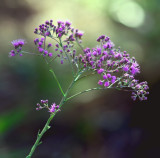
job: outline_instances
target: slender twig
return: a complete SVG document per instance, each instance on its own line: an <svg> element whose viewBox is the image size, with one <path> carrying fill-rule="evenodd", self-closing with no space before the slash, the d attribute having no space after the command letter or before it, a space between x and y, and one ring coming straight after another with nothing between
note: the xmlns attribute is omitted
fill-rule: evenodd
<svg viewBox="0 0 160 158"><path fill-rule="evenodd" d="M78 79L78 81L89 76L91 76L97 73L94 72L93 73L86 75L85 75Z"/></svg>
<svg viewBox="0 0 160 158"><path fill-rule="evenodd" d="M34 55L41 56L41 54L32 53L24 51L21 51L22 53L27 54Z"/></svg>
<svg viewBox="0 0 160 158"><path fill-rule="evenodd" d="M50 63L55 60L58 56L56 56L50 60L49 63Z"/></svg>
<svg viewBox="0 0 160 158"><path fill-rule="evenodd" d="M63 95L64 96L65 95L59 82L53 70L53 69L48 70L51 72L55 79L61 92Z"/></svg>
<svg viewBox="0 0 160 158"><path fill-rule="evenodd" d="M50 37L55 40L58 44L60 44L58 40L55 39L55 37L51 36Z"/></svg>
<svg viewBox="0 0 160 158"><path fill-rule="evenodd" d="M77 39L76 37L76 41L78 45L81 49L84 53L84 49Z"/></svg>
<svg viewBox="0 0 160 158"><path fill-rule="evenodd" d="M93 88L85 90L81 92L79 92L75 94L70 97L69 97L65 100L67 101L81 94L94 90L105 90L105 88L96 87L98 88Z"/></svg>
<svg viewBox="0 0 160 158"><path fill-rule="evenodd" d="M94 90L105 90L109 88L113 88L112 87L115 83L119 81L118 78L116 81L109 86L105 88L98 87L94 88L92 88L85 90L81 92L79 92L75 94L70 97L69 97L65 100L67 101L73 98L74 97L75 97L86 92L88 92Z"/></svg>
<svg viewBox="0 0 160 158"><path fill-rule="evenodd" d="M81 92L79 92L67 98L66 101L67 101L77 96L90 91L95 90L100 90L113 89L121 90L126 91L133 91L133 90L119 89L121 88L112 87L115 83L119 81L120 80L117 80L108 87L104 88L100 87L92 88L85 90ZM122 88L124 88L123 86Z"/></svg>

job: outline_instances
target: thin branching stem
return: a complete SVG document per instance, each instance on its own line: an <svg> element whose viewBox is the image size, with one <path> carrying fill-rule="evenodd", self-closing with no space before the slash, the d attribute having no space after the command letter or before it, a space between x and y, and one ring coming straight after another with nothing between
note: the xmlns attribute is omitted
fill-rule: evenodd
<svg viewBox="0 0 160 158"><path fill-rule="evenodd" d="M90 91L95 90L105 90L110 88L114 88L112 86L117 82L120 80L117 80L109 86L105 88L98 87L94 88L92 88L85 90L81 92L79 92L67 98L66 101L67 101L77 96Z"/></svg>
<svg viewBox="0 0 160 158"><path fill-rule="evenodd" d="M93 88L85 90L81 92L79 92L75 94L70 97L69 97L65 100L67 101L81 94L94 90L105 90L105 88L95 87L97 88Z"/></svg>
<svg viewBox="0 0 160 158"><path fill-rule="evenodd" d="M53 113L52 112L44 127L41 132L39 130L37 137L37 138L34 144L31 149L31 150L29 154L26 158L31 158L34 152L37 147L37 146L41 144L41 139L45 132L50 129L50 123L58 111L57 111ZM79 73L71 83L63 96L59 104L59 105L61 108L63 104L67 101L66 98L69 92L75 83L78 79L80 77L81 73Z"/></svg>
<svg viewBox="0 0 160 158"><path fill-rule="evenodd" d="M78 79L78 81L82 79L96 74L94 71L93 73L86 75L85 75Z"/></svg>
<svg viewBox="0 0 160 158"><path fill-rule="evenodd" d="M77 38L76 37L76 41L78 45L81 49L84 53L84 48L82 46L79 42Z"/></svg>
<svg viewBox="0 0 160 158"><path fill-rule="evenodd" d="M24 51L20 51L25 54L34 55L41 56L41 54L33 53L28 52Z"/></svg>
<svg viewBox="0 0 160 158"><path fill-rule="evenodd" d="M60 90L63 96L65 95L61 86L60 81L59 83L58 79L55 74L53 70L53 69L48 70L51 72L55 79Z"/></svg>
<svg viewBox="0 0 160 158"><path fill-rule="evenodd" d="M56 56L50 60L49 63L50 63L55 60L58 56Z"/></svg>

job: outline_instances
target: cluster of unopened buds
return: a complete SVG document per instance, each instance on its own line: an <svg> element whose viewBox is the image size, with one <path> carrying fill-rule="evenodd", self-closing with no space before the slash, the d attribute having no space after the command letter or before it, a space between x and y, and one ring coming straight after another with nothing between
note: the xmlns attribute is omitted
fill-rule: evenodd
<svg viewBox="0 0 160 158"><path fill-rule="evenodd" d="M22 56L21 49L22 51L22 47L25 43L25 40L23 39L17 39L19 40L14 40L11 42L15 49L16 50L11 50L9 54L10 57L14 56L18 54L20 55L18 56Z"/></svg>
<svg viewBox="0 0 160 158"><path fill-rule="evenodd" d="M134 78L136 74L140 73L140 67L135 58L130 56L126 51L121 51L120 48L116 49L115 46L108 36L102 35L98 37L97 42L100 43L96 48L83 48L81 44L82 40L83 32L78 30L71 27L71 23L68 21L64 22L58 20L57 25L53 24L53 20L44 22L46 23L39 25L39 27L35 29L34 33L43 36L42 38L35 38L34 42L38 49L39 54L46 58L48 56L51 62L52 61L58 57L62 58L60 61L62 65L64 63L64 59L68 59L74 67L76 67L78 70L91 72L99 74L101 78L98 82L98 85L107 88L111 88L122 89L129 88L132 92L131 98L135 101L137 97L141 100L147 100L146 95L150 93L147 91L149 88L146 81L144 82L140 82ZM25 43L25 40L20 39L12 42L12 43L16 50L16 52L12 49L9 56L14 56L17 54L22 55L21 51L22 47ZM78 54L75 48L75 44L78 44L82 50L82 54ZM51 43L47 44L46 39L47 37L51 38L57 43L53 44ZM42 104L44 105L37 108L40 109L43 107L48 107L48 103L46 102ZM55 105L53 104L52 111L50 108L49 112L53 111Z"/></svg>
<svg viewBox="0 0 160 158"><path fill-rule="evenodd" d="M40 110L44 108L47 108L50 113L59 112L60 111L59 107L60 106L55 104L57 103L52 103L49 107L48 104L48 100L41 100L41 102L39 103L37 103L37 107L36 110Z"/></svg>

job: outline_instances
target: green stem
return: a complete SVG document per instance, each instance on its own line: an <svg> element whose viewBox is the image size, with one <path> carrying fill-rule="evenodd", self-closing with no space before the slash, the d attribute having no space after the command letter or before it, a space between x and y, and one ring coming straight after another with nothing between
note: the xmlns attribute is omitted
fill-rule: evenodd
<svg viewBox="0 0 160 158"><path fill-rule="evenodd" d="M51 121L55 115L57 113L52 113L54 114L51 114L45 125L43 129L39 134L38 132L37 139L32 147L30 152L28 156L25 158L31 158L31 157L33 154L36 148L40 143L40 141L43 135L50 127L49 125Z"/></svg>
<svg viewBox="0 0 160 158"><path fill-rule="evenodd" d="M86 75L85 75L78 79L79 80L80 80L86 77L91 76L96 74L94 71L93 73Z"/></svg>
<svg viewBox="0 0 160 158"><path fill-rule="evenodd" d="M94 90L105 90L105 88L96 87L98 88L93 88L85 90L81 92L79 92L75 94L70 97L69 97L65 100L67 101L81 94Z"/></svg>
<svg viewBox="0 0 160 158"><path fill-rule="evenodd" d="M66 101L67 101L77 96L90 91L95 90L105 90L110 88L114 88L115 87L111 87L117 82L119 81L117 80L108 87L104 88L99 87L93 88L88 89L81 92L79 92L67 98ZM79 81L79 79L76 80ZM82 78L83 78L83 77L82 76ZM81 78L80 77L80 79L81 79Z"/></svg>
<svg viewBox="0 0 160 158"><path fill-rule="evenodd" d="M76 41L78 45L81 49L84 53L84 48L82 46L79 42L77 38L76 37Z"/></svg>
<svg viewBox="0 0 160 158"><path fill-rule="evenodd" d="M24 51L20 51L24 54L28 54L33 55L41 56L41 54L32 53Z"/></svg>
<svg viewBox="0 0 160 158"><path fill-rule="evenodd" d="M33 154L38 145L40 145L41 142L40 141L42 137L47 130L49 130L50 126L49 125L51 121L54 117L58 111L55 111L57 112L51 114L44 127L40 133L38 133L37 138L34 144L31 149L30 153L29 154L26 158L31 158L31 157ZM63 96L59 104L60 107L62 107L62 106L66 101L66 99L67 95L73 86L76 81L77 81L81 74L80 72L71 83L67 90Z"/></svg>
<svg viewBox="0 0 160 158"><path fill-rule="evenodd" d="M51 72L55 79L61 92L63 95L64 97L65 95L59 82L53 70L52 69L48 70Z"/></svg>

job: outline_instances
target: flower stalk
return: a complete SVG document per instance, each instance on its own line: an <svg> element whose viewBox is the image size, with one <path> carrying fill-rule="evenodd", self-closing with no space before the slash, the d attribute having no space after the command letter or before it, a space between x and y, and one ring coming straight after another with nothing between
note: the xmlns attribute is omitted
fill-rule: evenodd
<svg viewBox="0 0 160 158"><path fill-rule="evenodd" d="M38 132L37 138L34 144L31 149L30 153L29 154L26 158L31 158L31 157L33 154L35 150L38 146L39 144L40 146L40 142L42 137L50 128L50 123L54 117L57 113L59 111L55 111L55 112L50 114L50 116L41 132ZM74 84L75 84L79 77L80 77L81 73L78 73L78 74L75 78L71 83L65 93L64 93L61 88L60 87L61 87L57 79L57 84L58 84L60 89L63 94L63 96L59 104L60 109L63 105L68 99L66 99L66 98L68 94L72 88ZM52 72L53 72L55 79L57 78L54 72L54 71L49 70Z"/></svg>
<svg viewBox="0 0 160 158"><path fill-rule="evenodd" d="M44 108L48 109L50 116L42 130L38 132L37 138L28 155L26 158L31 158L37 147L41 144L41 140L43 136L50 128L50 124L55 115L59 112L64 103L73 98L84 93L94 90L104 90L110 88L114 88L120 90L124 90L133 92L131 98L134 100L139 99L140 101L147 100L148 91L149 87L146 81L140 83L139 80L135 79L136 74L140 73L140 67L135 58L130 56L126 51L121 52L119 48L116 50L115 46L108 36L103 35L99 36L97 40L100 44L95 48L83 48L81 44L82 40L83 32L71 27L71 23L68 21L64 22L58 20L57 25L53 24L53 20L47 21L43 24L39 25L39 28L35 28L34 33L43 37L34 39L34 43L37 48L38 53L33 53L22 51L22 47L26 44L26 40L22 39L15 40L11 42L14 48L14 50L9 51L9 57L13 57L17 55L21 56L24 54L34 55L41 56L46 62L49 67L49 71L53 76L62 94L61 100L59 104L53 103L49 106L48 104L48 100L41 100L41 104L37 102L37 106L36 111ZM65 93L54 71L51 66L52 62L59 59L59 57L62 65L66 59L69 63L72 71L73 79ZM92 88L79 92L68 97L68 95L74 85L80 80L95 74L102 78L97 82L99 87ZM50 38L54 40L55 44L55 49L53 50L53 43L46 44L46 38ZM75 43L79 46L82 54L77 54ZM87 75L81 76L85 72L92 72Z"/></svg>

